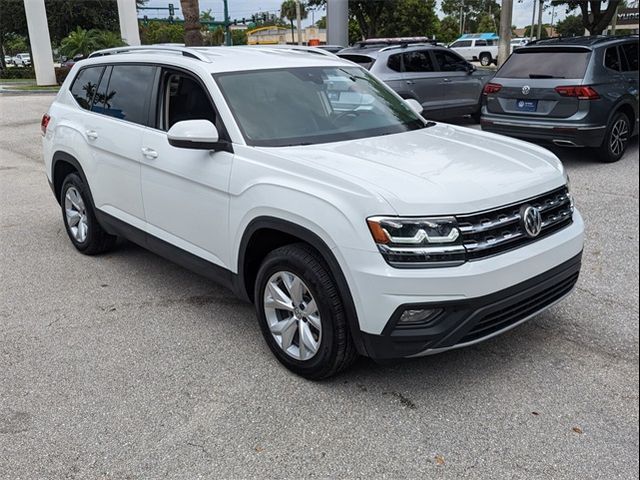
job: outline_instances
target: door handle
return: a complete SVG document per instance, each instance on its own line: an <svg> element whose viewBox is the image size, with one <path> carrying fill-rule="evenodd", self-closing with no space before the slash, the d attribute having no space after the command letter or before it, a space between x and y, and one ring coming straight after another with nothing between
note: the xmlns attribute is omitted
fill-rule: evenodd
<svg viewBox="0 0 640 480"><path fill-rule="evenodd" d="M91 140L95 140L98 138L98 134L96 131L92 130L88 130L84 133L86 133L87 138Z"/></svg>
<svg viewBox="0 0 640 480"><path fill-rule="evenodd" d="M415 83L415 82L411 80L407 80L406 83L408 85L414 85Z"/></svg>
<svg viewBox="0 0 640 480"><path fill-rule="evenodd" d="M448 78L443 78L443 82L448 83L449 83L452 81Z"/></svg>
<svg viewBox="0 0 640 480"><path fill-rule="evenodd" d="M158 157L158 153L154 150L150 148L146 147L144 147L140 150L142 150L142 154L146 157L152 159L154 159Z"/></svg>

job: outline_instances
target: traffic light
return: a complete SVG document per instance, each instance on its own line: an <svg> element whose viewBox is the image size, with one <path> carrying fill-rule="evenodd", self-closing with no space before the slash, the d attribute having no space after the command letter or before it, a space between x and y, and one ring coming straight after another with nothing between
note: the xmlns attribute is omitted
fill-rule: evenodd
<svg viewBox="0 0 640 480"><path fill-rule="evenodd" d="M172 17L175 15L175 11L174 4L170 3L168 5L169 16Z"/></svg>

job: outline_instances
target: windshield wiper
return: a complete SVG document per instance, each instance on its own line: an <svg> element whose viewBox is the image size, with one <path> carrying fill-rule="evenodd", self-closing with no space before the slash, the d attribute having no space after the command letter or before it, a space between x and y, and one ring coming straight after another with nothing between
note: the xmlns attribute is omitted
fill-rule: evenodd
<svg viewBox="0 0 640 480"><path fill-rule="evenodd" d="M557 76L546 74L529 74L529 78L534 79L563 79L566 77L561 76Z"/></svg>

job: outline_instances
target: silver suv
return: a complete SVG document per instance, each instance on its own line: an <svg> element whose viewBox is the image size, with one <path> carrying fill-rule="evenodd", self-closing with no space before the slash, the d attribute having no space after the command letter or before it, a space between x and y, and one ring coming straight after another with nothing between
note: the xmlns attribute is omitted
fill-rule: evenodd
<svg viewBox="0 0 640 480"><path fill-rule="evenodd" d="M428 44L403 44L390 46L366 44L341 50L338 56L356 63L368 69L405 99L416 99L422 106L426 117L440 120L471 115L479 121L483 87L491 77L493 72L478 69L455 52L444 47Z"/></svg>
<svg viewBox="0 0 640 480"><path fill-rule="evenodd" d="M559 146L597 148L601 161L614 162L621 158L631 137L638 134L638 36L625 37L584 37L551 39L534 42L515 51L485 87L485 102L481 122L483 130L536 141L550 142Z"/></svg>

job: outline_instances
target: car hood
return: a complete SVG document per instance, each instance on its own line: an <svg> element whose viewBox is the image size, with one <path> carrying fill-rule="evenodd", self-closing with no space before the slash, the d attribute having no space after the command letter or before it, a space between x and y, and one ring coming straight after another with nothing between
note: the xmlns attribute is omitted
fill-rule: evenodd
<svg viewBox="0 0 640 480"><path fill-rule="evenodd" d="M444 215L476 212L524 200L561 186L565 183L564 169L557 157L544 148L525 142L493 134L445 124L437 124L432 127L405 133L333 143L304 146L269 148L269 152L343 178L349 178L361 186L369 188L385 198L397 215ZM389 214L394 212L375 212L381 214Z"/></svg>

